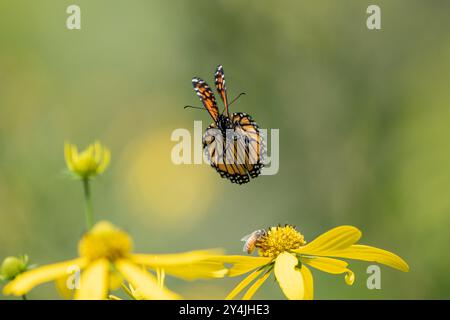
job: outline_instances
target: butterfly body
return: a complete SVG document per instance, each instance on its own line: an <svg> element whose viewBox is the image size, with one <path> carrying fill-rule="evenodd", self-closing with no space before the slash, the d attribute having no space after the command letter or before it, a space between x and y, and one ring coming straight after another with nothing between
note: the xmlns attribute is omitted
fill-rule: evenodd
<svg viewBox="0 0 450 320"><path fill-rule="evenodd" d="M260 174L263 164L264 145L257 124L253 120L251 116L245 113L237 112L230 115L228 108L228 102L225 84L225 79L222 66L218 66L215 76L215 80L216 88L225 106L224 112L219 113L214 94L206 82L199 78L193 78L192 82L195 91L213 120L213 123L207 128L203 137L203 143L204 151L212 167L224 178L226 178L233 183L242 184L249 182L250 178L255 178Z"/></svg>
<svg viewBox="0 0 450 320"><path fill-rule="evenodd" d="M231 130L234 128L233 124L228 116L221 114L218 117L217 121L212 123L211 125L216 125L219 130L224 134L224 137L226 134L226 130Z"/></svg>

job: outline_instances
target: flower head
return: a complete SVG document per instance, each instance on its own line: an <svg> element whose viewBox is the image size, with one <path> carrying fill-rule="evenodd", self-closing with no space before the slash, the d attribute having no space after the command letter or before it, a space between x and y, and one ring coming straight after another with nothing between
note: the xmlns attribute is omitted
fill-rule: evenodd
<svg viewBox="0 0 450 320"><path fill-rule="evenodd" d="M110 162L111 155L109 150L98 142L94 142L96 143L89 145L86 149L79 153L77 146L66 142L64 147L66 164L70 171L77 176L84 179L88 179L104 172Z"/></svg>
<svg viewBox="0 0 450 320"><path fill-rule="evenodd" d="M305 244L304 236L295 229L295 227L288 225L283 227L279 226L270 228L265 235L258 240L255 245L259 250L259 255L265 257L277 257L280 253L296 249Z"/></svg>
<svg viewBox="0 0 450 320"><path fill-rule="evenodd" d="M128 258L132 250L132 240L128 234L106 221L101 221L94 226L90 231L83 236L79 243L79 255L86 258L91 261L102 258L106 258L110 261L114 261L121 258Z"/></svg>
<svg viewBox="0 0 450 320"><path fill-rule="evenodd" d="M405 272L409 270L407 263L398 256L388 251L369 246L356 244L362 234L357 228L350 226L341 226L330 230L307 244L303 235L291 225L271 227L256 241L255 246L258 250L260 257L240 256L224 256L216 257L212 260L233 264L228 273L231 276L236 276L251 272L226 298L231 300L251 284L242 299L250 299L270 275L274 274L277 281L286 297L290 299L313 299L313 276L307 265L316 269L333 274L345 274L345 281L348 285L352 285L355 279L355 275L348 267L348 262L335 258L353 259L377 262Z"/></svg>
<svg viewBox="0 0 450 320"><path fill-rule="evenodd" d="M75 259L54 264L43 266L19 275L3 289L4 294L23 295L39 284L54 280L61 284L60 280L64 279L63 283L67 283L66 278L76 270L75 276L80 276L78 285L74 286L74 299L107 299L110 288L117 287L111 284L118 278L124 279L145 299L176 299L180 297L163 286L161 279L161 272L186 279L209 278L223 277L227 272L222 262L206 261L212 255L217 255L217 251L195 251L177 254L150 255L146 254L132 254L132 238L125 232L106 221L98 222L88 233L83 236L79 243L79 249L80 257ZM155 271L158 276L153 275L148 269Z"/></svg>

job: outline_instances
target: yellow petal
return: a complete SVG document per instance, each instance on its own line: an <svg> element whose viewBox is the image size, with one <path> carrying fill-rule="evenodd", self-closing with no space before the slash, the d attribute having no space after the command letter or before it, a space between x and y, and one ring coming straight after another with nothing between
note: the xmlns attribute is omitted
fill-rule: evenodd
<svg viewBox="0 0 450 320"><path fill-rule="evenodd" d="M348 285L352 285L354 281L355 277L353 272L348 268L348 263L344 261L336 259L324 257L310 257L312 258L300 257L303 264L307 264L317 269L328 273L335 274L339 274L346 273L345 280Z"/></svg>
<svg viewBox="0 0 450 320"><path fill-rule="evenodd" d="M134 254L133 259L136 263L144 265L151 267L165 267L173 265L187 264L201 260L204 260L213 257L222 253L222 250L218 249L212 249L210 250L201 250L185 252L181 253L169 254Z"/></svg>
<svg viewBox="0 0 450 320"><path fill-rule="evenodd" d="M353 272L348 267L348 263L344 261L331 258L321 257L310 257L312 258L301 257L301 262L302 260L303 266L307 264L321 271L327 272L333 274L338 274L345 273L345 281L348 285L352 285L355 280L355 276Z"/></svg>
<svg viewBox="0 0 450 320"><path fill-rule="evenodd" d="M71 268L66 275L55 280L56 289L61 296L66 299L72 299L76 290L79 289L80 281L79 277L81 276L81 270L78 268ZM114 271L115 277L111 276L110 279L110 288L116 290L117 286L114 287L115 283L111 284L111 282L119 276L117 272ZM119 280L122 281L122 279ZM120 287L120 282L119 285Z"/></svg>
<svg viewBox="0 0 450 320"><path fill-rule="evenodd" d="M80 280L80 287L75 293L75 300L102 300L107 298L109 287L109 269L110 267L108 259L99 259L87 265L87 267L82 273Z"/></svg>
<svg viewBox="0 0 450 320"><path fill-rule="evenodd" d="M133 287L138 291L140 295L147 299L168 300L179 299L180 297L166 288L161 288L158 284L157 279L152 275L129 261L122 259L123 260L118 260L115 264L116 267L126 280L128 280Z"/></svg>
<svg viewBox="0 0 450 320"><path fill-rule="evenodd" d="M100 163L102 157L102 153L103 149L101 144L97 141L95 141L93 149L94 150L93 154L94 156L94 160L96 164Z"/></svg>
<svg viewBox="0 0 450 320"><path fill-rule="evenodd" d="M78 152L77 146L73 145L71 145L71 158L72 168L71 170L76 173L79 174L80 160L80 155Z"/></svg>
<svg viewBox="0 0 450 320"><path fill-rule="evenodd" d="M164 269L158 268L156 269L157 279L157 280L159 287L163 288L164 287L165 279L165 273Z"/></svg>
<svg viewBox="0 0 450 320"><path fill-rule="evenodd" d="M82 152L86 154L89 159L91 159L95 160L94 157L95 148L94 144L91 144Z"/></svg>
<svg viewBox="0 0 450 320"><path fill-rule="evenodd" d="M401 258L395 254L391 252L381 249L374 247L363 245L353 245L346 249L329 252L329 256L352 259L375 262L386 265L404 272L408 272L409 268L408 264Z"/></svg>
<svg viewBox="0 0 450 320"><path fill-rule="evenodd" d="M305 298L305 289L304 284L303 277L300 271L296 268L298 264L297 258L293 255L287 252L283 252L276 258L274 268L274 272L277 280L283 292L288 299L293 300L300 300Z"/></svg>
<svg viewBox="0 0 450 320"><path fill-rule="evenodd" d="M345 282L349 285L353 285L354 281L355 281L355 277L354 273L350 270L348 270L347 274L345 276Z"/></svg>
<svg viewBox="0 0 450 320"><path fill-rule="evenodd" d="M128 283L128 287L125 283L122 283L121 286L121 288L128 296L130 298L133 300L145 300L141 297L138 297L138 295L134 288L133 287L130 283Z"/></svg>
<svg viewBox="0 0 450 320"><path fill-rule="evenodd" d="M243 300L250 300L263 283L265 282L270 275L272 273L266 271L266 273L252 284L252 285L244 295L243 298Z"/></svg>
<svg viewBox="0 0 450 320"><path fill-rule="evenodd" d="M303 277L304 287L304 291L305 291L304 295L304 299L307 300L312 300L314 296L313 279L313 277L311 271L304 265L303 264L300 270L300 271Z"/></svg>
<svg viewBox="0 0 450 320"><path fill-rule="evenodd" d="M173 276L183 279L188 280L203 279L218 278L222 278L226 275L228 271L222 263L211 261L201 261L188 264L181 264L177 266L172 266L164 267L164 272Z"/></svg>
<svg viewBox="0 0 450 320"><path fill-rule="evenodd" d="M306 245L292 251L299 253L314 255L327 255L327 252L332 251L345 249L357 242L361 237L361 231L355 227L351 226L339 226L328 231L318 237Z"/></svg>
<svg viewBox="0 0 450 320"><path fill-rule="evenodd" d="M117 272L116 271L112 271L110 274L109 281L109 288L112 290L116 290L120 288L122 283L123 283L123 279L121 275Z"/></svg>
<svg viewBox="0 0 450 320"><path fill-rule="evenodd" d="M67 284L67 282L69 278L71 275L66 275L55 280L55 285L58 292L64 299L72 299L74 294L74 289L70 289Z"/></svg>
<svg viewBox="0 0 450 320"><path fill-rule="evenodd" d="M89 174L95 174L97 169L98 165L95 158L95 146L94 144L90 144L82 153L79 158L78 162L80 167L84 173Z"/></svg>
<svg viewBox="0 0 450 320"><path fill-rule="evenodd" d="M66 164L69 170L73 170L74 166L73 168L72 148L72 146L71 144L66 142L64 145L64 152Z"/></svg>
<svg viewBox="0 0 450 320"><path fill-rule="evenodd" d="M21 274L3 288L3 293L6 295L15 295L20 296L25 294L38 285L43 283L57 279L66 275L69 269L75 266L79 267L80 269L84 268L87 263L87 260L83 258L76 259L59 263L48 265L36 268Z"/></svg>
<svg viewBox="0 0 450 320"><path fill-rule="evenodd" d="M75 162L77 162L79 157L78 149L76 145L70 145L71 153L72 158L70 159L72 159L72 163Z"/></svg>
<svg viewBox="0 0 450 320"><path fill-rule="evenodd" d="M177 254L157 255L136 254L131 257L132 261L137 264L146 266L155 269L164 269L165 273L187 280L215 278L221 278L227 274L227 270L222 262L210 259L214 255L211 255L219 252L212 250L210 251L195 251Z"/></svg>
<svg viewBox="0 0 450 320"><path fill-rule="evenodd" d="M309 265L317 269L328 273L335 274L339 274L343 273L348 272L348 263L344 261L331 258L323 257L313 257L309 258L305 257L301 257L301 262Z"/></svg>
<svg viewBox="0 0 450 320"><path fill-rule="evenodd" d="M105 148L103 148L103 151L101 156L101 160L98 164L97 172L98 174L103 173L108 166L110 162L111 156L109 149Z"/></svg>
<svg viewBox="0 0 450 320"><path fill-rule="evenodd" d="M217 256L208 260L219 261L228 264L232 264L228 271L228 276L232 277L241 275L258 268L268 264L272 262L272 258L260 257L245 256L233 255L228 256Z"/></svg>
<svg viewBox="0 0 450 320"><path fill-rule="evenodd" d="M244 289L254 280L265 270L257 270L253 272L243 280L229 293L225 299L226 300L230 300L234 298Z"/></svg>

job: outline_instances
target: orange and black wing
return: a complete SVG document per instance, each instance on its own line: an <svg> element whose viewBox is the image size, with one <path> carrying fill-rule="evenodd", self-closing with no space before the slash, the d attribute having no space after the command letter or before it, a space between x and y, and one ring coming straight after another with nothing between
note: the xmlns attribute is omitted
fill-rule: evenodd
<svg viewBox="0 0 450 320"><path fill-rule="evenodd" d="M264 165L265 155L265 144L260 132L258 126L251 116L245 113L234 113L232 117L232 121L234 125L234 130L236 137L237 150L236 153L238 154L237 158L240 159L251 178L255 178L259 176Z"/></svg>
<svg viewBox="0 0 450 320"><path fill-rule="evenodd" d="M257 125L250 116L243 113L234 113L232 119L234 124L233 137L225 137L224 133L219 130L215 124L210 125L207 129L203 138L203 144L206 155L212 167L224 178L226 178L233 183L242 184L249 182L250 178L256 178L261 172L262 167L264 166L263 161L265 150L264 144Z"/></svg>
<svg viewBox="0 0 450 320"><path fill-rule="evenodd" d="M191 80L196 93L199 97L204 106L207 110L215 122L217 121L219 113L215 97L211 89L204 80L196 77Z"/></svg>
<svg viewBox="0 0 450 320"><path fill-rule="evenodd" d="M214 123L206 129L203 139L203 144L205 153L212 167L219 173L221 177L229 180L233 183L242 184L249 182L250 179L244 164L241 160L237 160L237 156L235 152L237 149L233 143L228 143L222 133Z"/></svg>
<svg viewBox="0 0 450 320"><path fill-rule="evenodd" d="M217 90L219 94L220 95L225 107L227 115L229 115L228 106L227 94L226 87L224 72L222 65L219 65L216 70L215 75L215 85Z"/></svg>

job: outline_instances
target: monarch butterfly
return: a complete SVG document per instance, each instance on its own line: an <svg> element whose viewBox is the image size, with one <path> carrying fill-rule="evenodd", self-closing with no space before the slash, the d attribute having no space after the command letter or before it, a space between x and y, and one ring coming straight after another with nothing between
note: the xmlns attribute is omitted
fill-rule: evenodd
<svg viewBox="0 0 450 320"><path fill-rule="evenodd" d="M229 179L232 183L243 184L249 182L250 178L255 178L260 175L263 165L264 144L257 124L253 120L251 116L245 113L237 112L230 115L223 67L219 65L216 70L215 75L215 84L217 91L221 98L225 107L223 112L219 113L217 103L213 92L206 82L196 76L192 80L193 88L213 120L213 122L206 130L203 136L203 145L204 151L212 167L219 173L221 177Z"/></svg>

